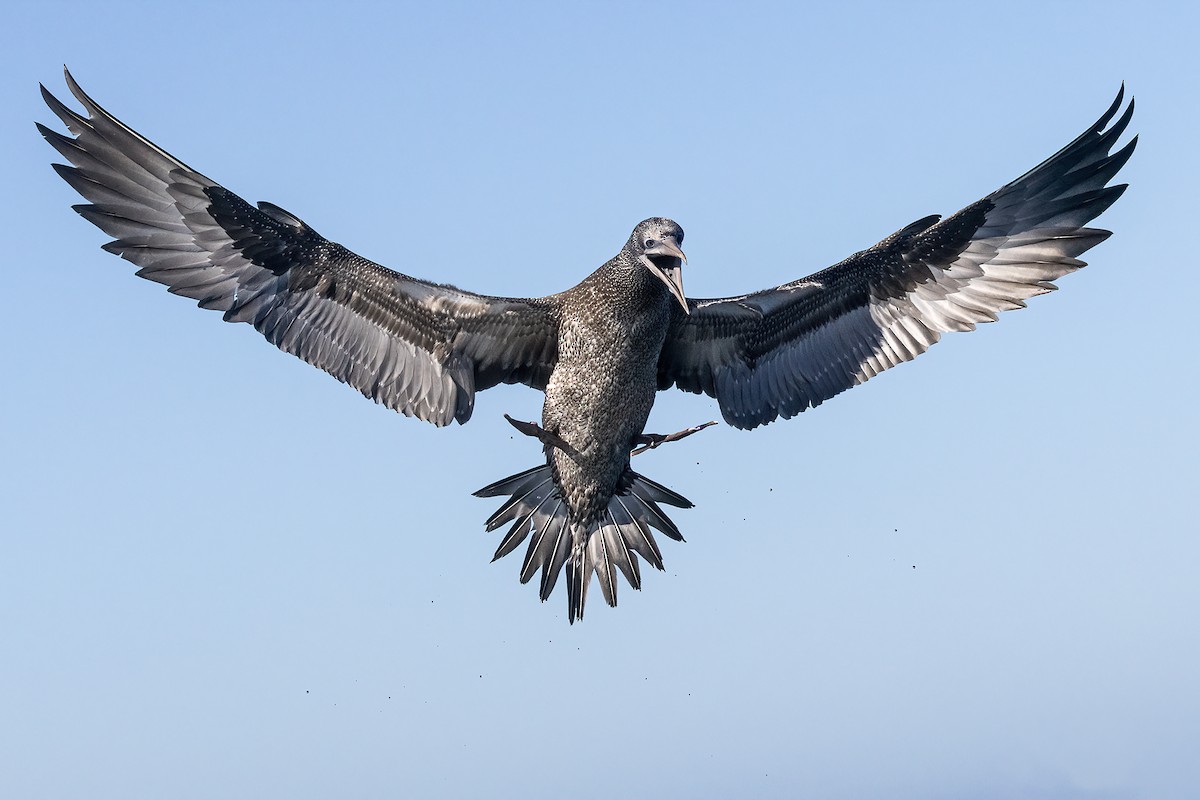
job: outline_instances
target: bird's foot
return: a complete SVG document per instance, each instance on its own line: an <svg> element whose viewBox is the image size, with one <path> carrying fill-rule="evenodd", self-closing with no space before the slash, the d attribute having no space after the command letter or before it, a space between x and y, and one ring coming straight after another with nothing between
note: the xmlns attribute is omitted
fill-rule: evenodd
<svg viewBox="0 0 1200 800"><path fill-rule="evenodd" d="M710 421L703 424L685 429L668 435L654 434L641 434L635 438L634 443L639 446L632 450L631 455L637 455L666 443L680 440L718 423Z"/></svg>
<svg viewBox="0 0 1200 800"><path fill-rule="evenodd" d="M534 422L524 422L516 420L507 414L504 414L505 419L520 432L537 439L547 446L555 447L572 456L576 456L576 451L563 439L559 435L547 430Z"/></svg>

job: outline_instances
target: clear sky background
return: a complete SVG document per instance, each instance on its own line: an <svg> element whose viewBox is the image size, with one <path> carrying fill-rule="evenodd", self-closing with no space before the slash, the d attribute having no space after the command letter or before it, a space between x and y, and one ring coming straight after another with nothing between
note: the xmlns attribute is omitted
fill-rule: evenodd
<svg viewBox="0 0 1200 800"><path fill-rule="evenodd" d="M1196 356L1197 14L1193 3L1011 3L782 5L318 3L64 4L10 3L0 73L7 269L0 316L5 351L0 483L0 796L11 798L639 797L1188 798L1200 787ZM686 229L688 294L717 297L775 285L819 270L929 212L952 212L1035 166L1099 117L1123 80L1137 99L1138 151L1121 176L1132 188L1099 222L1116 232L1060 290L792 420L747 433L721 426L639 458L638 469L696 501L675 516L689 542L663 542L667 568L608 610L595 590L584 623L568 627L562 586L546 605L516 579L521 555L488 564L499 536L481 528L496 504L469 493L542 458L500 415L537 418L542 395L517 386L482 393L470 424L441 430L388 412L238 326L134 277L130 265L98 249L107 238L67 208L79 199L47 166L56 158L32 122L57 123L36 94L39 80L64 97L63 62L98 101L157 143L249 200L270 199L361 254L401 271L487 293L537 295L568 288L613 254L642 217L670 215ZM665 433L720 416L711 399L664 393L648 427Z"/></svg>

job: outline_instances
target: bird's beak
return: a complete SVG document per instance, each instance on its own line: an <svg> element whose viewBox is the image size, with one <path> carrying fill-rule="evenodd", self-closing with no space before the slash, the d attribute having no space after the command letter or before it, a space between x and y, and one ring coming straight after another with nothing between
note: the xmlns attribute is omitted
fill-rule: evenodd
<svg viewBox="0 0 1200 800"><path fill-rule="evenodd" d="M667 236L660 240L654 247L647 249L641 259L654 275L662 281L680 304L686 314L691 314L684 292L682 280L682 265L686 263L686 257L673 237Z"/></svg>

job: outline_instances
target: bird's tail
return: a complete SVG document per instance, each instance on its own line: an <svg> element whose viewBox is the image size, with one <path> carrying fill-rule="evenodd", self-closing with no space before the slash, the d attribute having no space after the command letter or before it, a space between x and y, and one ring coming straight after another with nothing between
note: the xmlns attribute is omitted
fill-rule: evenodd
<svg viewBox="0 0 1200 800"><path fill-rule="evenodd" d="M676 525L664 514L659 503L687 509L694 505L677 493L637 473L627 469L607 508L595 519L585 525L572 520L547 464L504 478L474 493L477 497L509 496L508 500L485 522L488 532L513 522L494 554L493 561L513 552L526 538L530 540L520 574L521 583L527 583L540 568L540 597L543 602L549 597L565 565L568 582L568 621L581 620L592 573L596 573L606 602L613 607L617 602L617 570L635 590L642 587L638 556L657 569L663 570L662 555L650 528L655 528L676 541L685 541Z"/></svg>

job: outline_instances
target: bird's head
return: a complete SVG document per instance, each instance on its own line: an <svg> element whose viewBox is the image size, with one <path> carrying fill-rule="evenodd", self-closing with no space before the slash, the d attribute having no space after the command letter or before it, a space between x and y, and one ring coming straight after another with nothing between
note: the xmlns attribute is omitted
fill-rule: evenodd
<svg viewBox="0 0 1200 800"><path fill-rule="evenodd" d="M681 227L673 221L665 218L649 218L639 223L635 228L627 245L638 260L653 275L664 283L686 312L690 314L682 283L682 267L687 258L681 249L684 233Z"/></svg>

